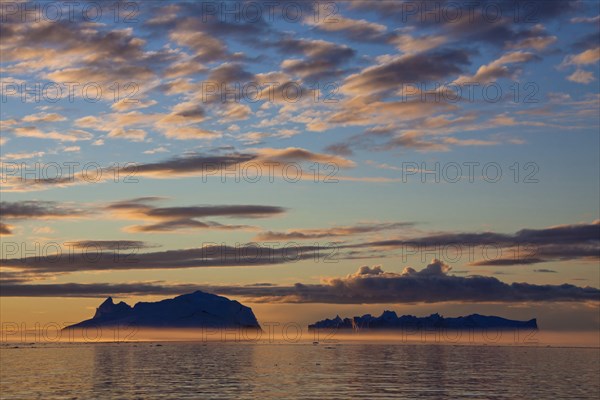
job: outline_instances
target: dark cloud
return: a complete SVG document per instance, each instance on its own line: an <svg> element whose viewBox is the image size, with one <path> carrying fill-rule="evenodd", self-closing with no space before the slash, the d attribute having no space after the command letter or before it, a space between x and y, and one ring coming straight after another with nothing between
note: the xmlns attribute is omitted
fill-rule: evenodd
<svg viewBox="0 0 600 400"><path fill-rule="evenodd" d="M582 37L578 40L572 45L573 49L577 51L583 51L597 47L599 43L599 39L598 39L600 32L596 31L588 34Z"/></svg>
<svg viewBox="0 0 600 400"><path fill-rule="evenodd" d="M301 148L290 147L277 149L269 148L258 149L254 154L233 152L226 154L209 155L203 154L193 154L150 163L128 163L117 168L113 167L106 167L101 169L101 179L108 180L116 174L131 183L140 177L151 177L160 179L193 176L205 178L212 176L220 177L219 172L233 169L237 166L252 162L255 167L263 168L262 171L273 171L273 162L277 163L279 169L283 168L282 163L295 162L305 162L334 163L340 168L350 168L356 166L352 161L335 155L314 152ZM43 190L56 186L64 186L89 183L91 179L80 171L76 171L72 176L61 177L60 179L50 178L29 178L14 176L8 177L6 186L16 191L24 191ZM91 180L96 183L100 180Z"/></svg>
<svg viewBox="0 0 600 400"><path fill-rule="evenodd" d="M414 226L413 222L399 222L395 223L385 223L361 224L350 226L341 226L329 228L313 229L297 229L284 232L276 232L270 231L260 233L255 239L259 241L278 240L300 240L333 237L340 237L368 233L379 232L387 230L406 228Z"/></svg>
<svg viewBox="0 0 600 400"><path fill-rule="evenodd" d="M447 233L425 236L413 239L400 239L324 245L302 245L284 240L274 245L267 243L251 243L234 246L205 243L201 248L182 249L159 252L107 251L99 252L96 258L77 253L68 257L32 257L3 259L1 265L31 272L67 272L91 270L162 269L274 265L312 259L326 260L337 262L342 259L379 258L387 256L398 250L406 250L406 254L417 254L419 250L438 251L444 246L460 246L464 249L487 246L505 251L513 258L499 256L473 262L472 265L491 266L526 265L554 261L582 260L597 261L600 257L598 234L600 223L565 225L543 229L529 229L520 231L513 235L489 232L477 233ZM573 237L567 238L567 231Z"/></svg>
<svg viewBox="0 0 600 400"><path fill-rule="evenodd" d="M186 217L193 218L197 217L220 216L250 218L265 217L270 215L284 213L285 209L281 207L253 205L220 205L216 206L177 207L167 207L152 209L146 214L151 217Z"/></svg>
<svg viewBox="0 0 600 400"><path fill-rule="evenodd" d="M346 72L340 67L355 56L355 51L347 46L321 40L296 39L296 38L287 37L275 42L274 46L286 54L295 55L301 55L306 58L300 59L287 59L282 62L282 70L301 77L307 81L314 81L330 77L338 76Z"/></svg>
<svg viewBox="0 0 600 400"><path fill-rule="evenodd" d="M366 69L345 79L341 90L361 94L380 92L386 92L396 90L403 84L437 81L449 76L460 74L470 62L469 51L458 49L446 49L433 51L427 53L409 54L398 57L384 63Z"/></svg>
<svg viewBox="0 0 600 400"><path fill-rule="evenodd" d="M23 296L92 297L132 294L179 294L199 289L224 295L244 297L253 302L304 303L357 304L394 303L487 302L594 302L600 301L600 289L589 287L580 287L568 284L556 285L538 285L526 283L505 283L494 277L473 276L461 277L450 274L451 268L439 261L435 260L420 271L407 267L402 273L386 272L379 267L361 267L358 271L343 278L332 278L324 280L321 284L304 284L298 283L292 286L278 286L261 284L240 286L190 285L167 285L160 282L115 284L100 283L96 284L20 284L12 283L2 286L2 296Z"/></svg>
<svg viewBox="0 0 600 400"><path fill-rule="evenodd" d="M84 210L72 206L50 201L34 201L6 202L0 202L0 214L2 218L13 219L65 218L80 216L84 214Z"/></svg>
<svg viewBox="0 0 600 400"><path fill-rule="evenodd" d="M367 11L376 11L382 18L398 22L402 22L403 26L417 27L431 30L446 37L452 41L467 40L471 42L483 42L501 46L509 42L513 42L539 36L538 25L576 10L580 3L576 0L559 0L553 1L531 0L486 0L474 2L457 2L450 0L427 0L415 2L394 2L390 1L374 2L367 0L357 0L350 3L351 7Z"/></svg>
<svg viewBox="0 0 600 400"><path fill-rule="evenodd" d="M131 226L126 230L133 232L147 233L156 232L173 232L184 229L212 229L231 230L250 229L254 227L247 225L240 225L222 224L212 221L199 221L192 219L171 219L166 221L153 224Z"/></svg>
<svg viewBox="0 0 600 400"><path fill-rule="evenodd" d="M225 63L215 68L211 69L207 80L213 82L220 84L238 83L241 85L250 81L254 78L254 75L246 70L241 64L237 63Z"/></svg>
<svg viewBox="0 0 600 400"><path fill-rule="evenodd" d="M506 259L498 258L500 259L480 260L476 261L469 264L469 265L474 266L505 266L522 265L535 264L545 262L545 260L541 258L512 258Z"/></svg>
<svg viewBox="0 0 600 400"><path fill-rule="evenodd" d="M325 151L335 154L345 156L349 156L354 154L350 144L344 143L337 143L339 144L334 144L330 145L325 148Z"/></svg>
<svg viewBox="0 0 600 400"><path fill-rule="evenodd" d="M517 232L514 236L515 240L522 243L541 244L570 244L583 243L587 242L591 244L597 244L600 240L600 221L596 221L590 224L585 224L563 225L542 229L524 229Z"/></svg>
<svg viewBox="0 0 600 400"><path fill-rule="evenodd" d="M8 225L0 222L0 235L11 235L12 233L11 227Z"/></svg>
<svg viewBox="0 0 600 400"><path fill-rule="evenodd" d="M302 260L317 259L323 260L327 257L331 257L335 249L316 246L304 246L293 243L265 244L251 244L229 245L213 243L204 243L201 247L186 249L139 253L137 248L122 249L118 251L108 250L64 251L54 254L32 256L28 257L4 259L0 260L0 266L18 269L26 273L60 273L84 271L102 271L119 270L170 269L216 267L247 267L283 264L297 262Z"/></svg>
<svg viewBox="0 0 600 400"><path fill-rule="evenodd" d="M417 131L410 131L402 133L402 130L395 127L387 126L367 128L363 133L347 137L344 142L332 145L327 148L329 150L348 151L352 152L352 149L367 149L377 151L390 150L398 148L403 148L419 150L444 151L447 150L447 146L438 139L433 139L424 135Z"/></svg>
<svg viewBox="0 0 600 400"><path fill-rule="evenodd" d="M436 141L427 140L420 137L420 135L411 133L405 133L393 138L385 144L384 143L383 148L387 150L393 149L399 147L403 148L407 148L419 150L424 150L443 151L447 149L446 146Z"/></svg>
<svg viewBox="0 0 600 400"><path fill-rule="evenodd" d="M534 269L533 272L540 273L557 273L557 271L548 269Z"/></svg>
<svg viewBox="0 0 600 400"><path fill-rule="evenodd" d="M434 234L408 240L389 240L362 244L361 246L371 246L378 247L397 246L409 244L426 246L431 245L469 244L474 245L492 244L513 245L518 243L523 244L554 245L565 244L577 244L588 243L596 246L600 240L600 221L593 221L595 222L567 225L563 225L540 229L524 229L519 231L514 234L508 234L489 232L468 232L446 233Z"/></svg>
<svg viewBox="0 0 600 400"><path fill-rule="evenodd" d="M119 81L133 81L141 85L147 83L157 76L158 71L176 58L174 53L166 49L151 51L145 49L146 41L134 35L132 29L108 29L104 26L80 20L80 18L70 21L64 18L58 21L48 21L43 18L37 23L25 23L19 18L9 18L3 22L3 39L7 40L7 47L3 49L3 62L15 62L5 68L10 73L21 74L23 70L44 70L43 77L58 82L95 82L103 85ZM23 54L22 48L28 48L27 52ZM83 14L74 12L79 18Z"/></svg>
<svg viewBox="0 0 600 400"><path fill-rule="evenodd" d="M388 240L350 244L341 247L348 248L406 249L410 248L423 249L434 249L446 246L460 246L466 248L471 248L485 246L491 246L496 249L504 250L513 256L473 261L470 265L481 266L500 266L533 264L551 261L564 261L577 259L586 260L600 260L600 221L595 221L589 224L581 224L563 225L540 229L523 229L512 235L490 232L469 233L443 233L402 240Z"/></svg>
<svg viewBox="0 0 600 400"><path fill-rule="evenodd" d="M208 70L201 64L224 61L228 62L247 61L246 55L239 51L233 52L228 49L228 39L233 39L252 48L259 48L263 38L273 34L274 30L261 13L256 15L245 9L246 5L241 2L184 2L167 4L150 2L144 6L148 8L149 18L143 21L143 25L149 37L161 39L167 36L173 41L191 51L191 56L183 55L183 59L177 60L170 65L168 72L171 76L189 76ZM223 7L228 11L223 12Z"/></svg>
<svg viewBox="0 0 600 400"><path fill-rule="evenodd" d="M157 247L142 241L122 240L85 240L81 241L76 241L68 242L67 244L75 249L87 249L85 250L93 249L98 251L107 250L117 251L122 250L130 250Z"/></svg>
<svg viewBox="0 0 600 400"><path fill-rule="evenodd" d="M265 19L263 13L252 13L252 9L244 8L241 2L222 3L214 2L185 2L166 4L149 2L151 17L143 23L154 33L159 32L193 31L208 33L217 36L225 36L234 37L241 40L246 40L270 32L270 25ZM228 12L222 12L224 6Z"/></svg>
<svg viewBox="0 0 600 400"><path fill-rule="evenodd" d="M155 197L136 199L116 202L106 206L105 210L117 212L119 216L129 219L149 221L158 221L154 223L129 227L128 231L139 232L169 232L181 229L218 229L231 230L252 228L247 225L227 225L212 221L197 221L198 218L216 217L237 218L262 218L285 213L285 208L274 206L252 205L218 205L175 207L156 207L149 204L156 201Z"/></svg>
<svg viewBox="0 0 600 400"><path fill-rule="evenodd" d="M44 220L45 219L83 218L88 217L94 212L68 204L63 204L52 201L45 201L27 200L29 201L9 202L0 202L0 216L3 221ZM11 235L13 227L3 222L0 225L0 234L5 235Z"/></svg>
<svg viewBox="0 0 600 400"><path fill-rule="evenodd" d="M138 164L123 169L125 173L129 172L135 174L156 174L164 176L163 174L171 174L202 173L210 171L216 168L221 168L225 169L234 165L250 161L256 158L256 155L250 154L245 154L234 153L226 155L217 155L213 156L203 155L194 155L186 157L180 157L154 163Z"/></svg>
<svg viewBox="0 0 600 400"><path fill-rule="evenodd" d="M229 217L256 218L265 217L271 215L284 213L285 209L281 207L256 205L220 205L202 206L180 207L166 207L154 208L147 206L146 199L134 199L132 200L113 203L107 206L107 209L143 209L145 214L150 217L165 218L195 218L220 216Z"/></svg>
<svg viewBox="0 0 600 400"><path fill-rule="evenodd" d="M253 301L303 303L347 303L345 304L440 302L452 301L471 302L531 302L558 301L600 301L600 290L589 287L583 288L567 284L559 285L537 285L525 283L517 283L507 284L493 277L475 276L461 277L449 274L451 268L436 259L419 272L407 266L402 273L385 272L379 267L362 267L355 273L342 278L330 278L320 284L308 285L298 283L294 286L270 288L251 288L243 287L217 290L225 294L252 297Z"/></svg>
<svg viewBox="0 0 600 400"><path fill-rule="evenodd" d="M139 164L131 167L128 171L142 175L146 174L167 173L178 174L195 173L203 173L208 174L212 172L229 169L235 165L253 161L258 163L265 162L278 162L282 163L291 162L310 162L335 163L341 168L346 168L354 166L354 162L342 158L326 154L316 153L302 148L292 147L287 148L275 149L264 148L260 150L259 154L239 153L233 153L225 155L214 156L196 155L186 157L176 158L162 162L147 164Z"/></svg>
<svg viewBox="0 0 600 400"><path fill-rule="evenodd" d="M192 292L199 289L199 286L189 285L162 285L159 283L145 283L147 282L117 284L109 283L93 283L89 284L71 283L49 284L19 284L15 282L5 282L4 279L0 291L2 296L7 297L105 297L123 295L177 295Z"/></svg>

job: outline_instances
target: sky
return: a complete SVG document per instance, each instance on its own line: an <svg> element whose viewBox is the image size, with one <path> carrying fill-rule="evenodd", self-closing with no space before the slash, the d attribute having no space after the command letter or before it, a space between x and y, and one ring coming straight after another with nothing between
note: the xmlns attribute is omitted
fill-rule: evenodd
<svg viewBox="0 0 600 400"><path fill-rule="evenodd" d="M131 303L158 300L199 289L226 296L252 307L260 321L294 321L304 325L327 317L380 313L385 309L420 316L438 312L449 317L478 312L519 319L537 318L541 328L553 330L600 330L600 252L599 115L600 5L594 1L322 1L318 2L284 1L4 2L0 2L1 153L1 213L0 318L3 323L66 324L89 318L107 295Z"/></svg>

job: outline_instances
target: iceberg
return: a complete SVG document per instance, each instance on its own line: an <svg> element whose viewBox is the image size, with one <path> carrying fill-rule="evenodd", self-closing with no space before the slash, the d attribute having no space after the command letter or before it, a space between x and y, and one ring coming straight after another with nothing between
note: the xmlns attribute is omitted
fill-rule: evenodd
<svg viewBox="0 0 600 400"><path fill-rule="evenodd" d="M252 309L236 301L220 296L200 291L195 292L156 302L139 302L132 307L124 302L115 303L110 296L96 309L96 313L92 318L64 328L66 329L94 327L133 326L147 328L219 328L223 329L232 328L250 328L261 329Z"/></svg>
<svg viewBox="0 0 600 400"><path fill-rule="evenodd" d="M397 316L396 312L387 310L378 317L375 317L370 314L366 314L362 316L356 316L352 318L342 318L338 315L332 319L324 319L308 326L309 329L350 329L354 330L373 329L391 330L396 329L459 329L538 329L536 318L526 321L520 321L507 319L496 316L486 316L478 314L474 314L452 318L453 317L444 317L436 313L426 317L418 317L410 315Z"/></svg>

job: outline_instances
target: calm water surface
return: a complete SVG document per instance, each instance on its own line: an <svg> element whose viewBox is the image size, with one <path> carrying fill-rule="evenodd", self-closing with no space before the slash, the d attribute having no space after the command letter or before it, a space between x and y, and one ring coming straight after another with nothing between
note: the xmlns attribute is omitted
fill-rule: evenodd
<svg viewBox="0 0 600 400"><path fill-rule="evenodd" d="M123 344L85 344L21 345L5 345L1 348L0 395L2 399L291 399L309 398L320 399L380 398L415 399L599 399L600 395L600 349L491 346L472 346L344 343L331 345L235 343L127 343Z"/></svg>

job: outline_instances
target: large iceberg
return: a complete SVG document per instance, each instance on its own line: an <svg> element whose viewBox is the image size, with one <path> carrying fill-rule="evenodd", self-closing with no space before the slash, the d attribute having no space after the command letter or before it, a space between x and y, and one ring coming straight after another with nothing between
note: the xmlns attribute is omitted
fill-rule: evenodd
<svg viewBox="0 0 600 400"><path fill-rule="evenodd" d="M495 316L487 316L475 314L453 318L446 318L436 313L426 317L418 317L410 315L397 316L396 312L386 310L379 317L375 317L370 314L342 319L339 315L332 319L328 319L322 320L308 326L309 329L350 329L354 330L373 329L462 329L537 329L537 322L535 318L527 321L520 321L507 319Z"/></svg>
<svg viewBox="0 0 600 400"><path fill-rule="evenodd" d="M130 326L154 328L196 328L200 327L221 328L260 328L252 309L228 298L200 291L195 292L156 302L139 302L132 307L124 302L114 303L112 298L108 297L96 310L94 317L67 327L66 329L94 327L123 326Z"/></svg>

